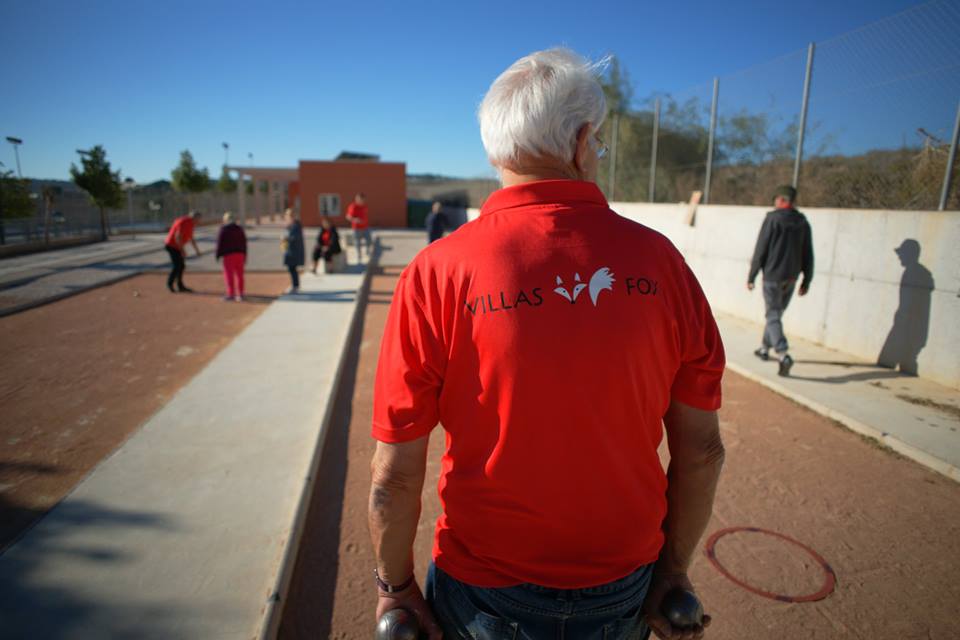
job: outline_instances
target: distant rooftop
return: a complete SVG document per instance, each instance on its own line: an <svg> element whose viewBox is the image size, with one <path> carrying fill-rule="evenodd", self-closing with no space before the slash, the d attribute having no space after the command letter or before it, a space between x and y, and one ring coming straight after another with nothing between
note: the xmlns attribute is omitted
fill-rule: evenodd
<svg viewBox="0 0 960 640"><path fill-rule="evenodd" d="M349 151L343 151L333 160L338 161L367 161L378 162L381 157L377 154L373 154Z"/></svg>

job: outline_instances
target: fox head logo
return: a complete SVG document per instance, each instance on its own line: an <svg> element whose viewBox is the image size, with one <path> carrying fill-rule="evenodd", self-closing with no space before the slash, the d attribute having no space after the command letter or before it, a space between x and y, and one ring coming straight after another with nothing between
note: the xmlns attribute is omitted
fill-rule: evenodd
<svg viewBox="0 0 960 640"><path fill-rule="evenodd" d="M612 290L612 285L615 280L612 273L609 268L603 267L594 272L590 279L589 284L583 283L578 272L574 274L573 287L569 290L565 287L562 278L558 275L556 278L557 287L553 289L554 292L567 300L574 305L577 299L584 289L588 289L590 299L594 306L597 306L597 302L600 292L604 290Z"/></svg>

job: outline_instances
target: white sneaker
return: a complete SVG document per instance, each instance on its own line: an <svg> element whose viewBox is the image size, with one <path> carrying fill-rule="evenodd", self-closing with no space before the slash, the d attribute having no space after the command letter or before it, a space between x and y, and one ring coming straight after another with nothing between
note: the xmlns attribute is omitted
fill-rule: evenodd
<svg viewBox="0 0 960 640"><path fill-rule="evenodd" d="M299 289L298 287L289 286L284 292L285 295L296 294L298 293Z"/></svg>
<svg viewBox="0 0 960 640"><path fill-rule="evenodd" d="M243 302L243 297L239 295L238 295L233 299L237 302Z"/></svg>

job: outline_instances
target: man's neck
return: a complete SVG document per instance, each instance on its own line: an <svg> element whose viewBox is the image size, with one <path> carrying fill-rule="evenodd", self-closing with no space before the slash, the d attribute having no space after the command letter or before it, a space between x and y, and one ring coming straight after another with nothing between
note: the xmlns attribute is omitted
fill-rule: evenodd
<svg viewBox="0 0 960 640"><path fill-rule="evenodd" d="M503 187L508 187L530 182L549 180L583 180L572 167L561 167L546 164L538 166L527 166L516 169L500 168L500 174Z"/></svg>

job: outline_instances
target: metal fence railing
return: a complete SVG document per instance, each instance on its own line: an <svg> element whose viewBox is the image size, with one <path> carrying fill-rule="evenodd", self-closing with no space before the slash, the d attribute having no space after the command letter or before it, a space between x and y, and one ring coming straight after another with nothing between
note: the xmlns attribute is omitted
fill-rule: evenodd
<svg viewBox="0 0 960 640"><path fill-rule="evenodd" d="M0 228L0 245L44 242L47 238L52 244L62 239L99 238L101 234L101 222L99 209L91 203L86 193L76 189L66 189L57 195L51 205L47 221L47 206L40 194L43 185L38 182L31 197L37 203L32 215L20 218L4 219ZM188 195L168 190L158 191L147 188L132 190L125 198L125 205L118 209L105 210L108 233L147 232L161 232L167 229L175 218L193 209L199 210L210 219L218 220L225 211L237 212L238 198L236 193L225 193L214 190L198 194ZM248 219L255 219L258 214L267 219L268 203L267 194L256 193L246 195Z"/></svg>
<svg viewBox="0 0 960 640"><path fill-rule="evenodd" d="M856 208L920 209L960 209L956 154L960 111L960 0L933 0L870 25L742 71L681 91L655 94L633 109L611 113L601 132L611 148L610 160L602 165L599 181L611 200L665 202L689 199L693 191L702 191L704 202L724 204L768 204L773 188L780 184L795 184L805 205Z"/></svg>

